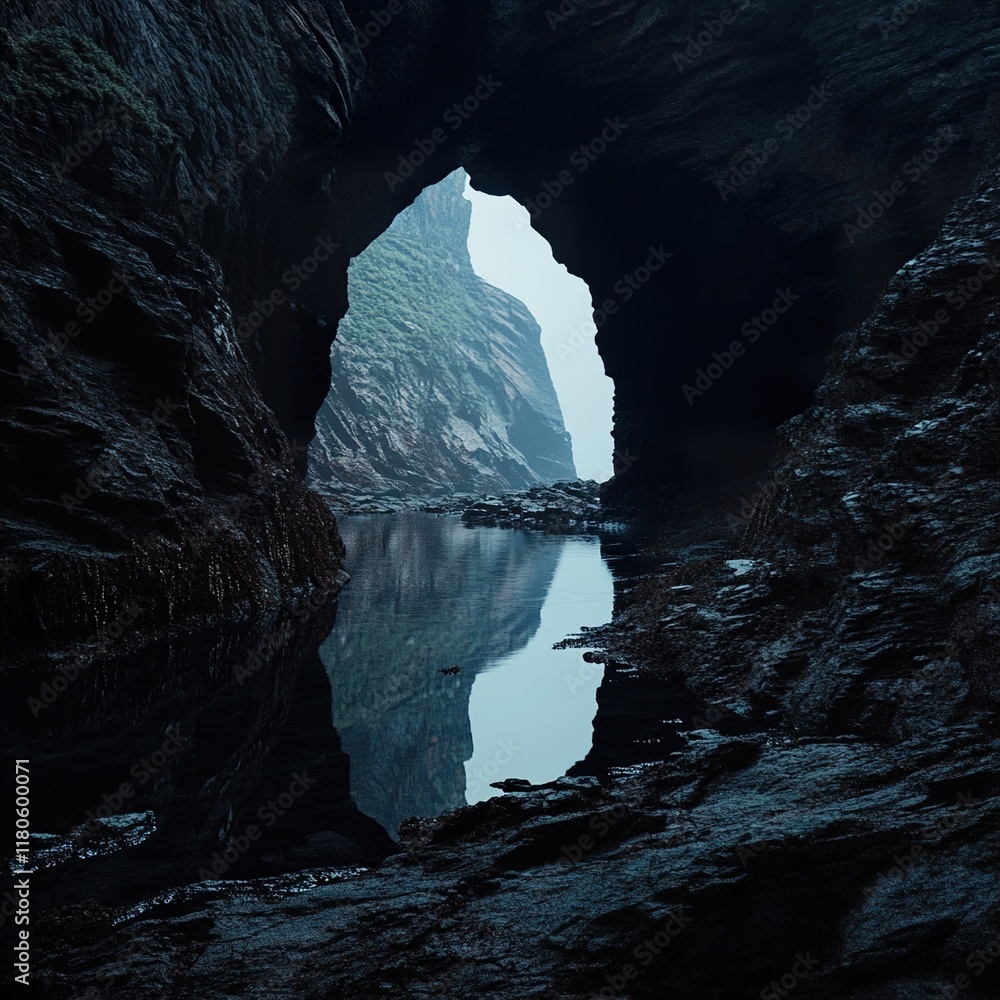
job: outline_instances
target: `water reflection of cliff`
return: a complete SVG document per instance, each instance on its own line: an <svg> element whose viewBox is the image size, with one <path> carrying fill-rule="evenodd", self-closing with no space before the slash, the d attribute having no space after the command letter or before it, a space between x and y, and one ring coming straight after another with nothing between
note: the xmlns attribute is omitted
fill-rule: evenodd
<svg viewBox="0 0 1000 1000"><path fill-rule="evenodd" d="M430 816L465 803L465 763L473 754L468 702L474 677L486 664L523 647L539 629L541 609L554 575L562 546L559 538L488 529L470 530L453 521L420 514L342 520L352 581L342 597L336 627L320 651L332 685L333 721L351 761L351 791L357 806L395 835L400 821L411 816ZM447 676L440 671L457 665L462 671Z"/></svg>

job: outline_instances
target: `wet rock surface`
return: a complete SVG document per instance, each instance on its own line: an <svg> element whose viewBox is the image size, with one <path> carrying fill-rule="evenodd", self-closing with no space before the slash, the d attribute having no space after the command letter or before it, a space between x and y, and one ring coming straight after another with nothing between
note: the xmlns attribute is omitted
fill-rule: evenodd
<svg viewBox="0 0 1000 1000"><path fill-rule="evenodd" d="M982 773L980 750L996 753L1000 745L975 725L931 743L915 739L893 749L857 739L731 738L706 735L673 760L650 765L621 780L567 779L505 796L432 822L413 823L405 852L375 871L294 895L191 900L160 913L155 906L90 952L76 953L62 975L46 977L51 996L69 996L69 973L86 989L89 965L103 952L102 974L114 978L111 996L247 996L263 987L273 997L327 997L331 989L366 998L395 994L587 997L625 978L628 997L661 996L666 986L677 996L756 996L810 955L808 976L799 976L802 996L849 998L934 996L972 955L996 940L998 892L989 855L999 847L1000 794L994 776ZM985 971L966 995L988 997L996 975Z"/></svg>
<svg viewBox="0 0 1000 1000"><path fill-rule="evenodd" d="M429 500L414 496L375 495L342 489L338 484L335 495L329 498L330 504L343 514L354 515L389 513L405 510L417 510L436 515L460 516L465 524L473 526L545 531L556 534L598 534L610 524L613 513L603 508L600 485L593 481L565 481L549 484L539 484L520 491L481 495L458 493Z"/></svg>
<svg viewBox="0 0 1000 1000"><path fill-rule="evenodd" d="M489 526L513 529L539 530L555 534L595 533L606 523L601 504L599 483L591 482L565 482L533 487L526 491L494 497L487 497L461 510L462 521L468 525Z"/></svg>
<svg viewBox="0 0 1000 1000"><path fill-rule="evenodd" d="M321 41L349 28L345 13L334 5L302 23L291 4L269 20L253 5L237 4L193 21L187 7L97 2L6 5L0 18L2 194L0 201L0 371L4 570L0 582L5 664L37 664L45 654L99 644L116 629L116 645L140 645L152 636L245 617L314 587L338 585L342 553L332 515L297 475L307 438L272 385L279 365L263 363L264 343L241 321L280 281L285 268L314 252L317 233L295 228L308 208L291 209L276 229L268 207L300 186L280 165L307 158L339 141L361 70L321 53ZM330 309L347 302L336 281L327 282ZM301 82L297 94L288 87L293 67ZM305 308L308 287L289 304ZM321 91L325 112L313 103Z"/></svg>

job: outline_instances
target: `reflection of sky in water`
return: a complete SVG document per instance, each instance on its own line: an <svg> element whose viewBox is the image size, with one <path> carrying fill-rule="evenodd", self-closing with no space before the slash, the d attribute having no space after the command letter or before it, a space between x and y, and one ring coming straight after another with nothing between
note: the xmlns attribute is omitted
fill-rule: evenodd
<svg viewBox="0 0 1000 1000"><path fill-rule="evenodd" d="M358 806L394 835L401 820L414 815L427 816L499 793L488 783L514 776L537 782L556 778L589 752L601 668L583 663L580 650L552 650L552 645L586 625L599 625L611 618L613 584L596 540L462 526L457 520L407 513L341 521L353 580L342 596L335 629L320 651L331 681L333 723L351 760L351 792ZM458 674L442 674L442 668L462 667Z"/></svg>
<svg viewBox="0 0 1000 1000"><path fill-rule="evenodd" d="M541 626L525 647L487 666L473 684L469 709L474 741L474 755L466 764L467 785L466 798L470 804L500 793L489 784L512 776L540 783L560 776L589 752L593 733L592 723L596 712L596 692L603 676L603 667L584 663L579 649L553 650L552 645L585 625L600 625L610 619L613 597L612 578L595 541L572 537L564 539L559 564L541 610Z"/></svg>

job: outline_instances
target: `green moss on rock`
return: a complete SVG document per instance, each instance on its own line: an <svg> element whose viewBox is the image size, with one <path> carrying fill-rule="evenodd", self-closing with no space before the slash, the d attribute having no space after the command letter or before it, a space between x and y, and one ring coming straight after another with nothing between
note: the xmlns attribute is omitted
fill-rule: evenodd
<svg viewBox="0 0 1000 1000"><path fill-rule="evenodd" d="M0 97L13 104L58 102L62 103L79 102L102 114L128 113L155 140L165 145L176 141L173 132L161 122L153 103L143 95L133 79L102 49L91 39L65 28L42 28L20 38L7 35L0 42L0 57L5 65L5 84L0 86Z"/></svg>

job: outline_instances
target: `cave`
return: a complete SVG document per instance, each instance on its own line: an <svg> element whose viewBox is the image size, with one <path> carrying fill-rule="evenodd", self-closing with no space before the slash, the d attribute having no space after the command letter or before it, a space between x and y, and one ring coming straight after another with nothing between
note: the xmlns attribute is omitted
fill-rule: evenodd
<svg viewBox="0 0 1000 1000"><path fill-rule="evenodd" d="M930 1L877 10L859 0L737 0L725 6L602 0L296 0L144 5L128 0L13 1L0 16L0 330L3 748L13 770L33 763L37 913L27 966L52 998L104 987L111 996L349 995L794 997L822 1000L995 996L999 963L997 730L1000 542L997 534L1000 172L997 144L1000 16L987 5ZM335 380L330 353L350 305L349 271L419 200L461 169L477 192L516 200L559 263L591 289L594 339L615 394L611 477L575 499L614 577L614 616L560 643L599 674L591 751L556 779L506 777L498 794L461 806L448 784L443 815L405 817L405 795L385 808L394 838L352 799L349 749L330 722L331 661L339 598L349 579L336 496L317 492L317 420ZM462 531L502 531L503 500L468 498L422 515L462 518ZM258 854L249 832L262 781L287 821ZM434 697L467 697L472 672L434 661ZM390 606L413 579L401 557L382 579ZM540 499L534 539L567 530ZM57 788L85 813L76 826L58 812ZM140 785L142 809L121 821L125 798ZM333 430L349 448L359 432L344 419Z"/></svg>

